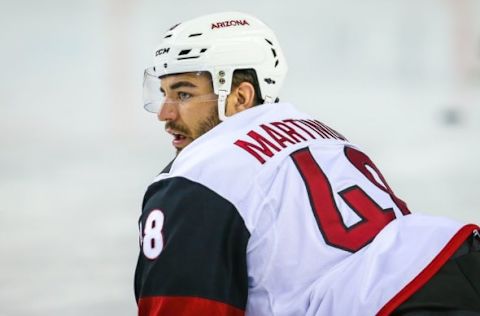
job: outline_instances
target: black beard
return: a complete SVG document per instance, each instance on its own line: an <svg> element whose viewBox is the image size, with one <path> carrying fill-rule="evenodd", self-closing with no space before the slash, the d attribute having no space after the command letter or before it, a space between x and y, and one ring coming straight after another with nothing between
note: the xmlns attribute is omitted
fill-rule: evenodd
<svg viewBox="0 0 480 316"><path fill-rule="evenodd" d="M198 128L196 131L196 137L193 138L194 140L199 137L206 133L212 129L216 126L221 123L220 119L219 119L217 107L213 107L209 114L207 118L200 123ZM189 130L185 127L174 124L175 123L167 122L166 126L188 135L192 135ZM183 148L177 150L177 155L180 153Z"/></svg>
<svg viewBox="0 0 480 316"><path fill-rule="evenodd" d="M203 121L199 124L199 127L196 134L199 135L196 137L199 137L207 132L222 122L219 119L217 107L214 107L210 112L208 117Z"/></svg>
<svg viewBox="0 0 480 316"><path fill-rule="evenodd" d="M165 125L165 129L172 129L181 133L188 136L192 134L190 130L186 127L182 125L180 125L174 122L170 121L168 121Z"/></svg>

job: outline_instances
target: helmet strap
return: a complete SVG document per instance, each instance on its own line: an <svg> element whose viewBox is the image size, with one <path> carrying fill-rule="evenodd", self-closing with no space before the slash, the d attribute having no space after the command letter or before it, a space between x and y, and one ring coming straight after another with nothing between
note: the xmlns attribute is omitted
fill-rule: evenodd
<svg viewBox="0 0 480 316"><path fill-rule="evenodd" d="M274 99L273 101L272 97L268 96L265 96L264 101L265 104L272 103L274 103Z"/></svg>
<svg viewBox="0 0 480 316"><path fill-rule="evenodd" d="M218 114L220 121L224 121L228 118L226 115L226 100L228 95L226 90L219 90L218 99Z"/></svg>

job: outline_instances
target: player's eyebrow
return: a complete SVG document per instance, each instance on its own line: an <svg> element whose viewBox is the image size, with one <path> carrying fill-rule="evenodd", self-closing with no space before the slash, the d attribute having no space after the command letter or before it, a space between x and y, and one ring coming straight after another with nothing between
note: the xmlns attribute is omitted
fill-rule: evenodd
<svg viewBox="0 0 480 316"><path fill-rule="evenodd" d="M171 86L170 84L170 89L172 90L184 87L189 87L194 88L198 87L196 85L188 81L181 81L174 83Z"/></svg>
<svg viewBox="0 0 480 316"><path fill-rule="evenodd" d="M175 83L174 83L170 85L169 89L172 90L173 90L185 87L194 88L195 88L198 86L188 81L180 81ZM163 88L160 88L161 91L164 92Z"/></svg>

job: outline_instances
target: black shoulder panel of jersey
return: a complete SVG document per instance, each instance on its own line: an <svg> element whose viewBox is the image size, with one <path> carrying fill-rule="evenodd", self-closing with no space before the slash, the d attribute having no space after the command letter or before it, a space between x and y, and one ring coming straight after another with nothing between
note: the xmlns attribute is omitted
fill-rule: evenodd
<svg viewBox="0 0 480 316"><path fill-rule="evenodd" d="M163 169L161 173L166 173L170 172L172 166L175 160L174 158L173 160L169 162L167 166Z"/></svg>
<svg viewBox="0 0 480 316"><path fill-rule="evenodd" d="M156 192L157 182L155 182L148 187L143 199L142 206L142 210L145 206L145 204L148 199L151 195L151 194ZM174 158L173 160L168 163L168 164L159 174L169 173L173 164L175 160Z"/></svg>
<svg viewBox="0 0 480 316"><path fill-rule="evenodd" d="M225 303L245 310L248 284L247 280L246 249L250 235L241 216L233 205L224 198L201 184L179 177L162 180L151 185L147 191L144 201L144 206L140 220L141 227L145 227L146 219L153 210L160 210L164 216L162 232L163 248L159 256L153 260L146 257L141 248L135 275L135 293L137 301L143 297L158 296L177 296L200 297Z"/></svg>

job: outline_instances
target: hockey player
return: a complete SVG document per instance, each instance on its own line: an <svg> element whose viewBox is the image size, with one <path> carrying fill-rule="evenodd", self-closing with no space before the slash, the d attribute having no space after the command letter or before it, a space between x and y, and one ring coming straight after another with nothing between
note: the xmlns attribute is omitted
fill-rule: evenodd
<svg viewBox="0 0 480 316"><path fill-rule="evenodd" d="M274 33L258 19L242 13L228 12L200 17L177 25L168 30L154 55L154 66L145 71L145 109L156 113L171 136L178 155L156 178L145 194L140 221L140 252L135 277L135 292L140 315L438 315L478 315L480 311L480 243L477 225L466 225L449 219L410 213L405 203L394 194L379 170L365 153L339 133L289 104L276 102L288 66Z"/></svg>

